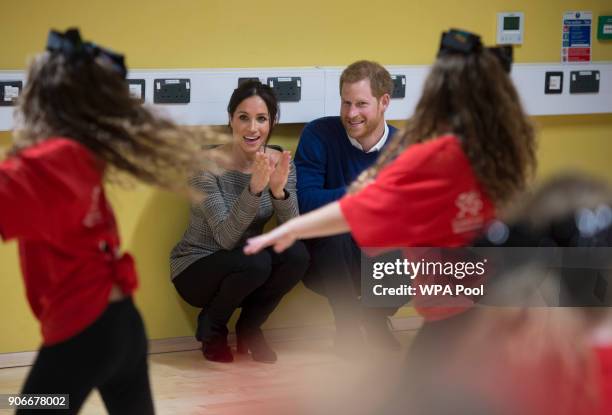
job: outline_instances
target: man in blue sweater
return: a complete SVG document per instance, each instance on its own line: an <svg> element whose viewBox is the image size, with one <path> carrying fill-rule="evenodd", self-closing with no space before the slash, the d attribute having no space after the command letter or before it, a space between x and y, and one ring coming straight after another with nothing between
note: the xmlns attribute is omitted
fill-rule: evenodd
<svg viewBox="0 0 612 415"><path fill-rule="evenodd" d="M375 162L380 152L397 130L385 122L384 114L389 105L393 85L389 72L377 63L369 61L358 61L347 67L340 76L341 116L324 117L308 123L301 134L295 158L297 173L297 189L300 212L305 213L341 198L358 175ZM341 235L305 241L311 255L311 266L304 280L305 285L314 291L327 297L335 318L336 328L336 350L342 354L358 352L364 343L360 326L365 328L369 343L391 349L398 349L400 345L389 331L387 324L387 316L394 313L396 309L375 309L362 307L360 303L360 273L361 251L349 233Z"/></svg>

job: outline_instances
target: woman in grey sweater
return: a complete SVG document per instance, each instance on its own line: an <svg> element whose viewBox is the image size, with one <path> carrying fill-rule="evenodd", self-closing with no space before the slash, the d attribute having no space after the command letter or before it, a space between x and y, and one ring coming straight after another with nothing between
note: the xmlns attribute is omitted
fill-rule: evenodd
<svg viewBox="0 0 612 415"><path fill-rule="evenodd" d="M238 354L251 352L253 360L272 363L276 361L276 355L266 342L260 328L285 294L300 281L307 268L309 257L301 242L279 255L269 248L254 256L246 256L242 250L247 238L260 234L265 223L275 214L278 222L282 223L298 215L295 167L288 151L280 151L267 147L267 142L278 117L278 103L271 88L256 81L242 83L233 93L228 108L233 141L216 149L223 160L221 173L203 172L192 179L192 186L205 194L203 202L192 205L190 221L182 239L173 249L171 255L171 269L173 282L180 296L191 305L202 308L198 318L196 337L201 342L204 356L210 361L231 362L233 357L227 342L227 322L236 308L242 308L236 328Z"/></svg>

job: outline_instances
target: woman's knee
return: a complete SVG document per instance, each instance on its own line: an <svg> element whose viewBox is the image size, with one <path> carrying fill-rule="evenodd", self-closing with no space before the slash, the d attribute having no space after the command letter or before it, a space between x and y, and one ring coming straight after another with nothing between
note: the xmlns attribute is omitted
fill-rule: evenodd
<svg viewBox="0 0 612 415"><path fill-rule="evenodd" d="M297 269L303 270L305 272L309 265L310 261L310 256L303 242L297 240L293 245L283 252L283 261L291 264Z"/></svg>
<svg viewBox="0 0 612 415"><path fill-rule="evenodd" d="M308 241L308 246L314 249L324 250L325 251L330 250L334 252L340 252L344 250L351 249L355 246L355 242L352 237L350 233L345 233L343 234L335 235L319 238Z"/></svg>
<svg viewBox="0 0 612 415"><path fill-rule="evenodd" d="M255 283L255 285L261 285L270 276L272 268L272 263L270 254L266 250L254 255L245 255L240 259L240 263L238 265L239 270L239 275L249 282Z"/></svg>
<svg viewBox="0 0 612 415"><path fill-rule="evenodd" d="M304 276L310 265L310 255L303 242L297 240L287 251L287 261L294 266L296 270L300 275L300 279Z"/></svg>
<svg viewBox="0 0 612 415"><path fill-rule="evenodd" d="M280 258L281 262L280 266L283 274L282 280L282 284L288 287L292 287L298 283L304 276L309 266L310 260L310 256L306 248L302 242L298 241L282 253Z"/></svg>

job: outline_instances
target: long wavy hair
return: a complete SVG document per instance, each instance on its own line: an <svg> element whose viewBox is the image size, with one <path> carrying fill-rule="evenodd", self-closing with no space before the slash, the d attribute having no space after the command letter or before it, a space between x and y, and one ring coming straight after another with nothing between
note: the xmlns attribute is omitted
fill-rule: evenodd
<svg viewBox="0 0 612 415"><path fill-rule="evenodd" d="M28 80L18 104L17 119L18 127L14 133L14 145L10 153L15 154L23 149L52 137L64 137L78 142L87 148L96 156L105 172L125 172L143 182L175 190L180 189L187 190L187 179L199 170L214 167L214 161L208 157L207 146L227 140L226 136L206 127L183 127L154 113L129 94L129 89L125 79L104 60L91 58L73 62L60 53L44 52L35 57L29 67Z"/></svg>
<svg viewBox="0 0 612 415"><path fill-rule="evenodd" d="M356 191L365 183L373 179L380 170L411 145L433 139L446 133L452 133L460 138L462 147L477 177L491 199L498 205L503 204L525 187L527 181L535 171L536 163L534 130L522 107L517 93L510 78L505 72L498 59L486 48L467 54L450 54L438 57L426 80L423 91L414 114L407 124L403 132L398 132L373 166L364 172L351 187L351 191Z"/></svg>

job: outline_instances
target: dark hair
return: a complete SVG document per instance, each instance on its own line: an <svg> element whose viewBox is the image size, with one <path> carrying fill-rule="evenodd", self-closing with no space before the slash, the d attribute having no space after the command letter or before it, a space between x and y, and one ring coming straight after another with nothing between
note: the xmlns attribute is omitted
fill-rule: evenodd
<svg viewBox="0 0 612 415"><path fill-rule="evenodd" d="M270 124L270 129L266 144L271 136L273 128L277 123L280 116L280 111L277 98L272 88L256 80L247 80L249 81L242 82L233 92L227 107L227 111L231 120L239 104L246 99L255 96L259 96L265 103L269 114Z"/></svg>
<svg viewBox="0 0 612 415"><path fill-rule="evenodd" d="M504 204L525 187L528 179L534 173L536 164L534 130L522 108L518 94L498 58L487 48L477 48L466 53L441 54L436 60L425 82L424 89L412 117L408 122L404 132L396 134L379 158L374 166L361 175L353 189L358 188L360 184L376 176L379 170L391 161L412 144L427 141L449 131L461 138L461 145L477 178L491 199L497 204Z"/></svg>
<svg viewBox="0 0 612 415"><path fill-rule="evenodd" d="M360 60L349 65L342 73L340 78L339 87L341 93L343 83L354 83L366 79L370 80L370 86L373 96L379 99L385 94L391 95L393 88L393 82L389 73L383 66L376 62L364 60Z"/></svg>
<svg viewBox="0 0 612 415"><path fill-rule="evenodd" d="M22 128L15 131L15 144L12 153L52 137L64 137L78 142L86 147L106 166L128 173L144 182L168 188L186 188L187 179L197 171L211 166L203 149L205 145L222 140L222 136L206 128L194 128L178 126L173 122L155 115L131 96L123 75L104 58L87 54L80 54L77 59L60 49L39 54L31 63L28 72L28 81L20 98L17 116Z"/></svg>

